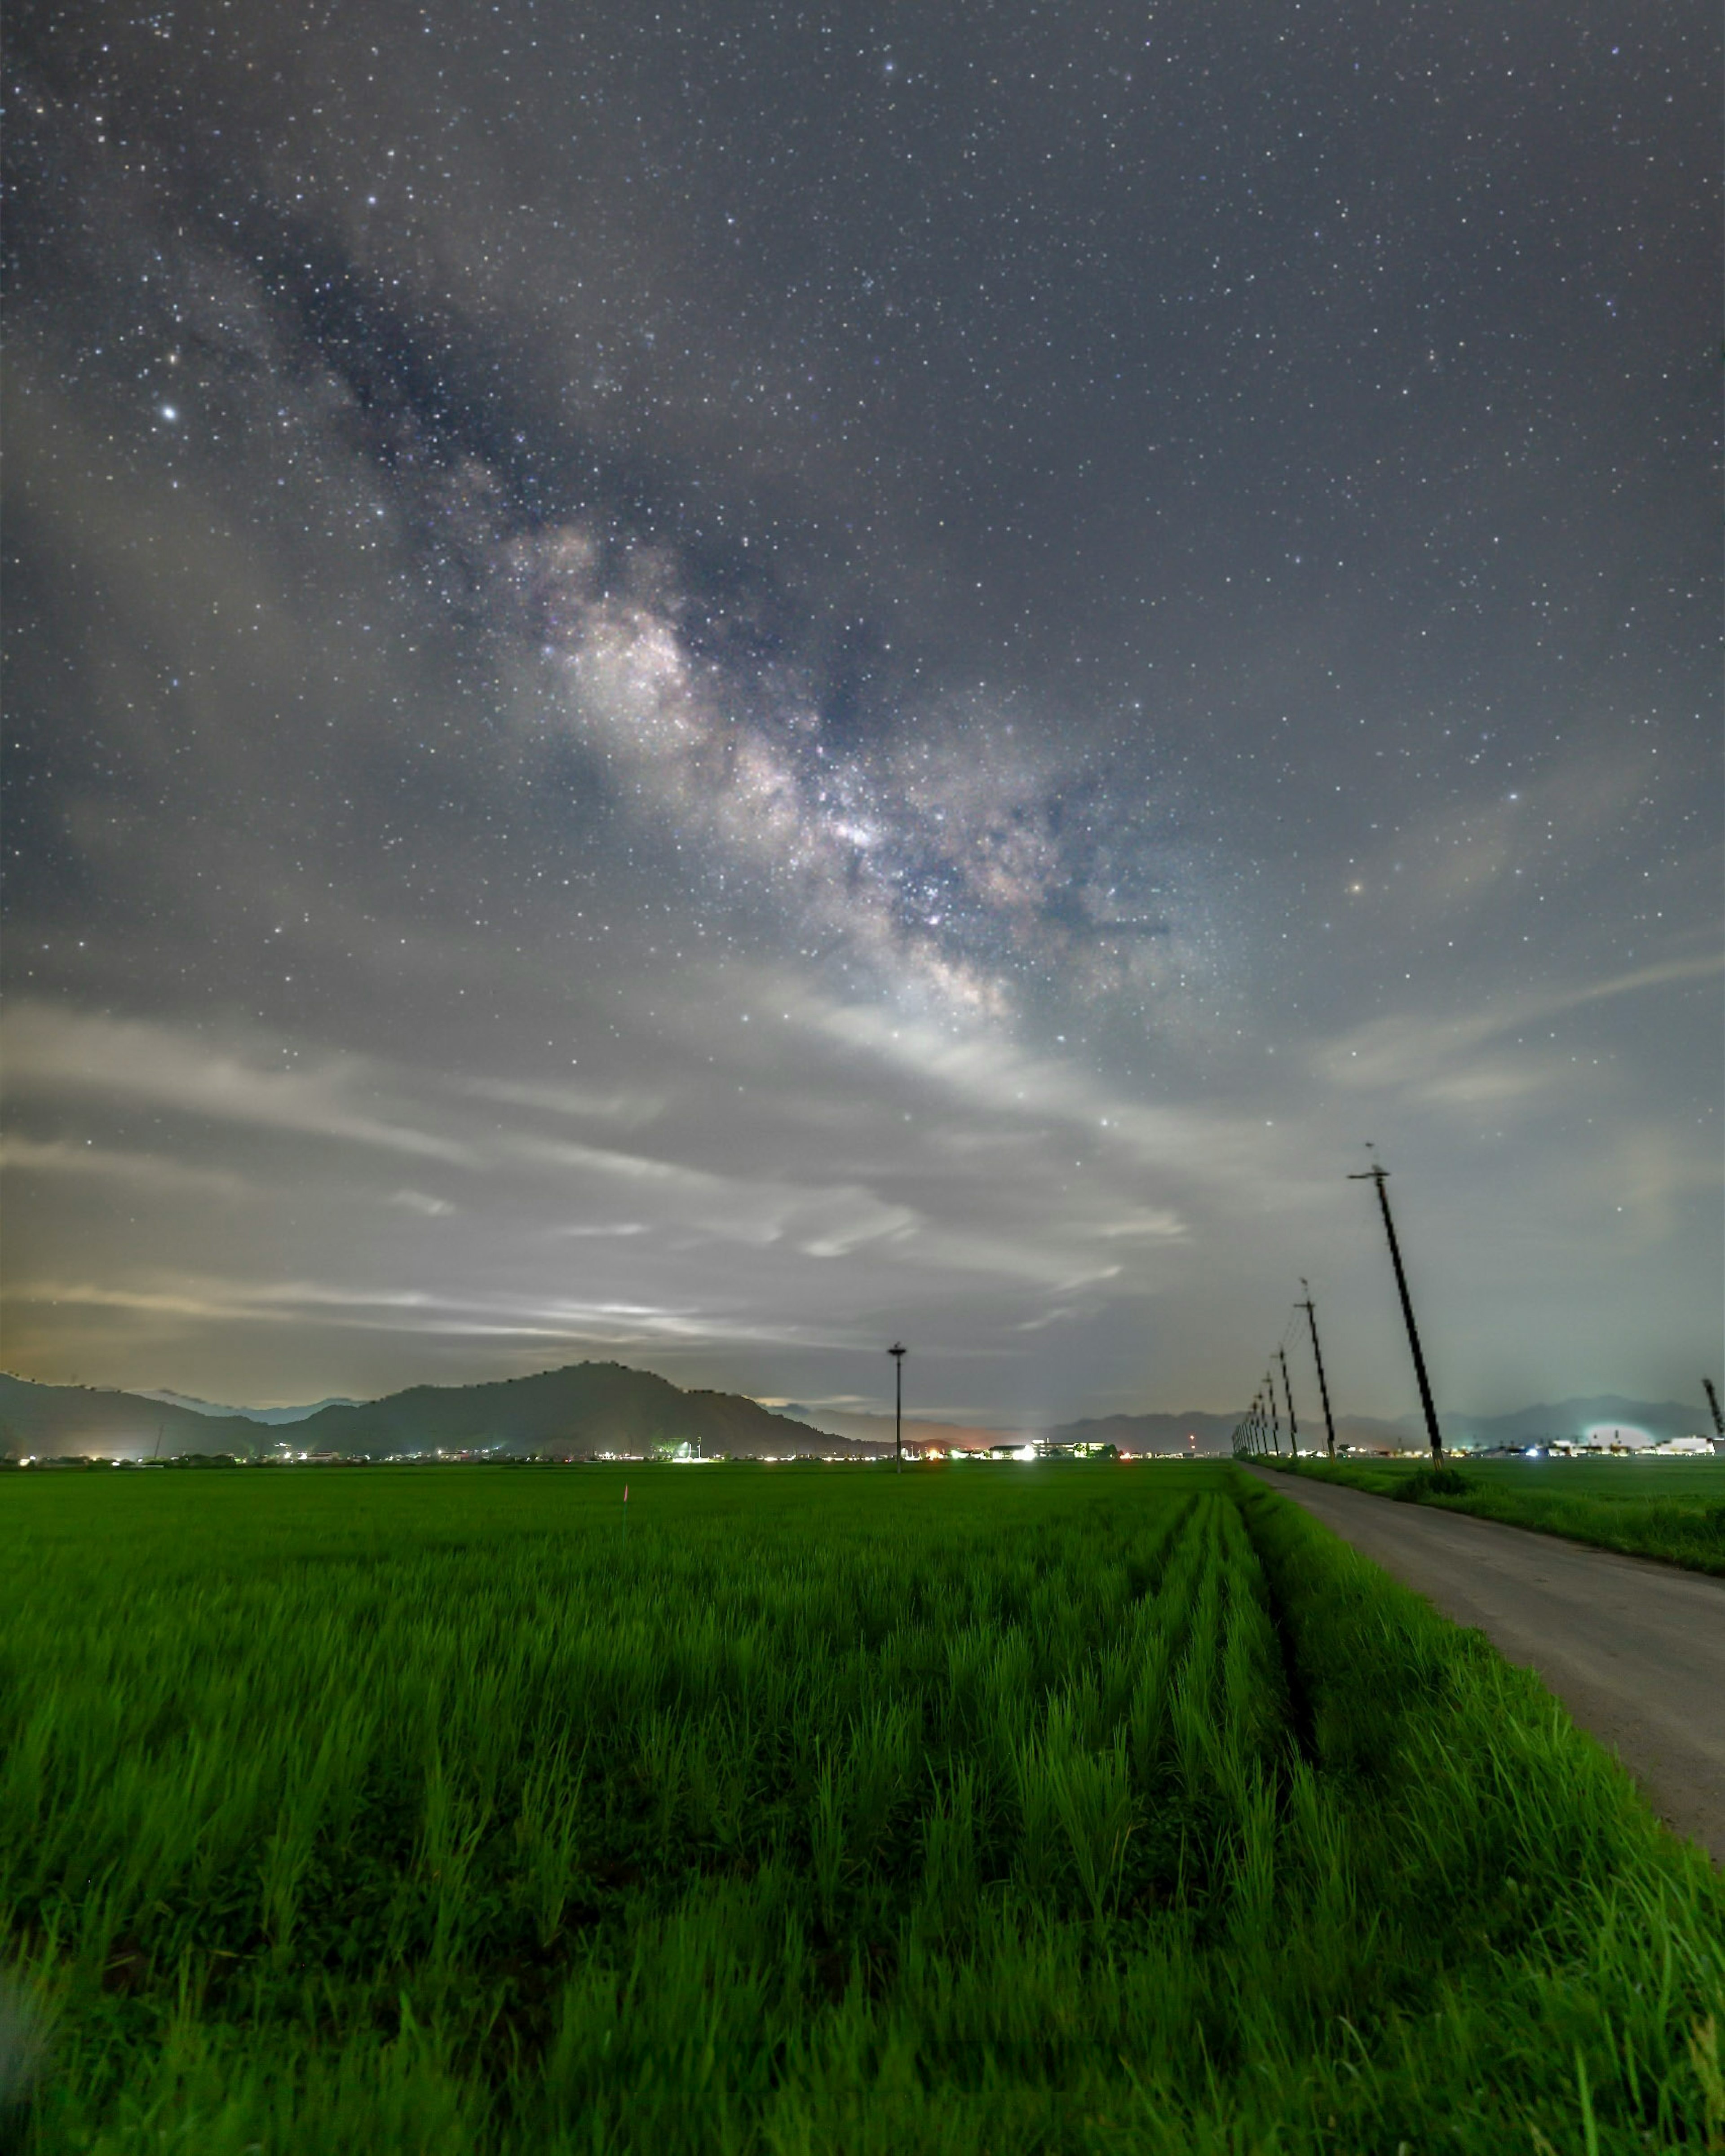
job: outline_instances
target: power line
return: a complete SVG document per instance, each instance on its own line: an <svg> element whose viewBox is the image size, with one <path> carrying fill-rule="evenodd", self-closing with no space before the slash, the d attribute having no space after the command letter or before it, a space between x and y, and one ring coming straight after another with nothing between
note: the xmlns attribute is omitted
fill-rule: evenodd
<svg viewBox="0 0 1725 2156"><path fill-rule="evenodd" d="M1369 1169L1349 1176L1349 1179L1373 1181L1385 1228L1416 1374L1434 1462L1441 1466L1442 1442L1387 1193L1388 1170L1374 1158Z"/></svg>
<svg viewBox="0 0 1725 2156"><path fill-rule="evenodd" d="M1335 1431L1315 1317L1315 1312L1308 1282L1303 1276L1301 1284L1306 1293L1306 1301L1295 1307L1304 1309L1307 1314L1326 1424L1328 1455L1332 1460L1335 1455Z"/></svg>
<svg viewBox="0 0 1725 2156"><path fill-rule="evenodd" d="M1299 1450L1297 1443L1297 1423L1292 1400L1285 1348L1278 1346L1277 1357L1281 1366L1290 1429L1291 1450L1297 1460Z"/></svg>

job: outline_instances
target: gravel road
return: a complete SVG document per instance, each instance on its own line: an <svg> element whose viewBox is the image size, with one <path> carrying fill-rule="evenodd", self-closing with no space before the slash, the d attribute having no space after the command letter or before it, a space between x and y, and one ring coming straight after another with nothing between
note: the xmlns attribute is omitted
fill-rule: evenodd
<svg viewBox="0 0 1725 2156"><path fill-rule="evenodd" d="M1579 1724L1617 1753L1660 1816L1725 1866L1725 1580L1480 1519L1266 1471L1250 1469L1455 1620L1484 1632L1507 1660L1535 1671Z"/></svg>

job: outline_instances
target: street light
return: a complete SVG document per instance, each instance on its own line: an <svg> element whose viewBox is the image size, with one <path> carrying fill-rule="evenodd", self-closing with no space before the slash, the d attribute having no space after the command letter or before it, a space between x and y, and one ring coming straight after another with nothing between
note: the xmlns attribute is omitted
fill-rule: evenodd
<svg viewBox="0 0 1725 2156"><path fill-rule="evenodd" d="M896 1379L895 1437L896 1472L902 1472L902 1378L903 1359L908 1350L903 1344L896 1342L887 1351L894 1359Z"/></svg>

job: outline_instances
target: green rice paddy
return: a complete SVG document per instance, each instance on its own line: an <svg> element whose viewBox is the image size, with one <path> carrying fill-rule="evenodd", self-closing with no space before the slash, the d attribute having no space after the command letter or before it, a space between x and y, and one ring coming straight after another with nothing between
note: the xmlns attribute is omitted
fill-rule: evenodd
<svg viewBox="0 0 1725 2156"><path fill-rule="evenodd" d="M1725 1457L1476 1459L1459 1454L1447 1456L1461 1486L1432 1487L1430 1470L1412 1460L1365 1460L1331 1462L1302 1456L1299 1471L1393 1496L1399 1496L1725 1576Z"/></svg>
<svg viewBox="0 0 1725 2156"><path fill-rule="evenodd" d="M1725 1886L1702 1855L1663 1833L1619 1771L1535 1683L1374 1571L1274 1492L1221 1466L1096 1464L1063 1468L353 1471L8 1477L0 1508L0 1897L6 1963L42 2041L33 2095L3 2129L24 2151L273 2152L767 2152L1340 2151L1624 2152L1725 2143Z"/></svg>

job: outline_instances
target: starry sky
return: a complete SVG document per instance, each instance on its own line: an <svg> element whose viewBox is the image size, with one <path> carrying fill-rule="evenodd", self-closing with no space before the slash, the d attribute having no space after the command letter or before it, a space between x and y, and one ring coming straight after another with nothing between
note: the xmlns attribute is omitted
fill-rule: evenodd
<svg viewBox="0 0 1725 2156"><path fill-rule="evenodd" d="M1599 1391L1688 1399L1720 1356L1719 241L1716 11L1692 3L901 5L20 5L7 77L5 1361L21 1373L262 1403L496 1377L596 1355L773 1399L878 1408L901 1337L916 1411L1024 1426L1127 1409L1243 1406L1309 1276L1340 1410L1399 1414L1416 1396L1362 1147L1386 1159L1440 1413Z"/></svg>

